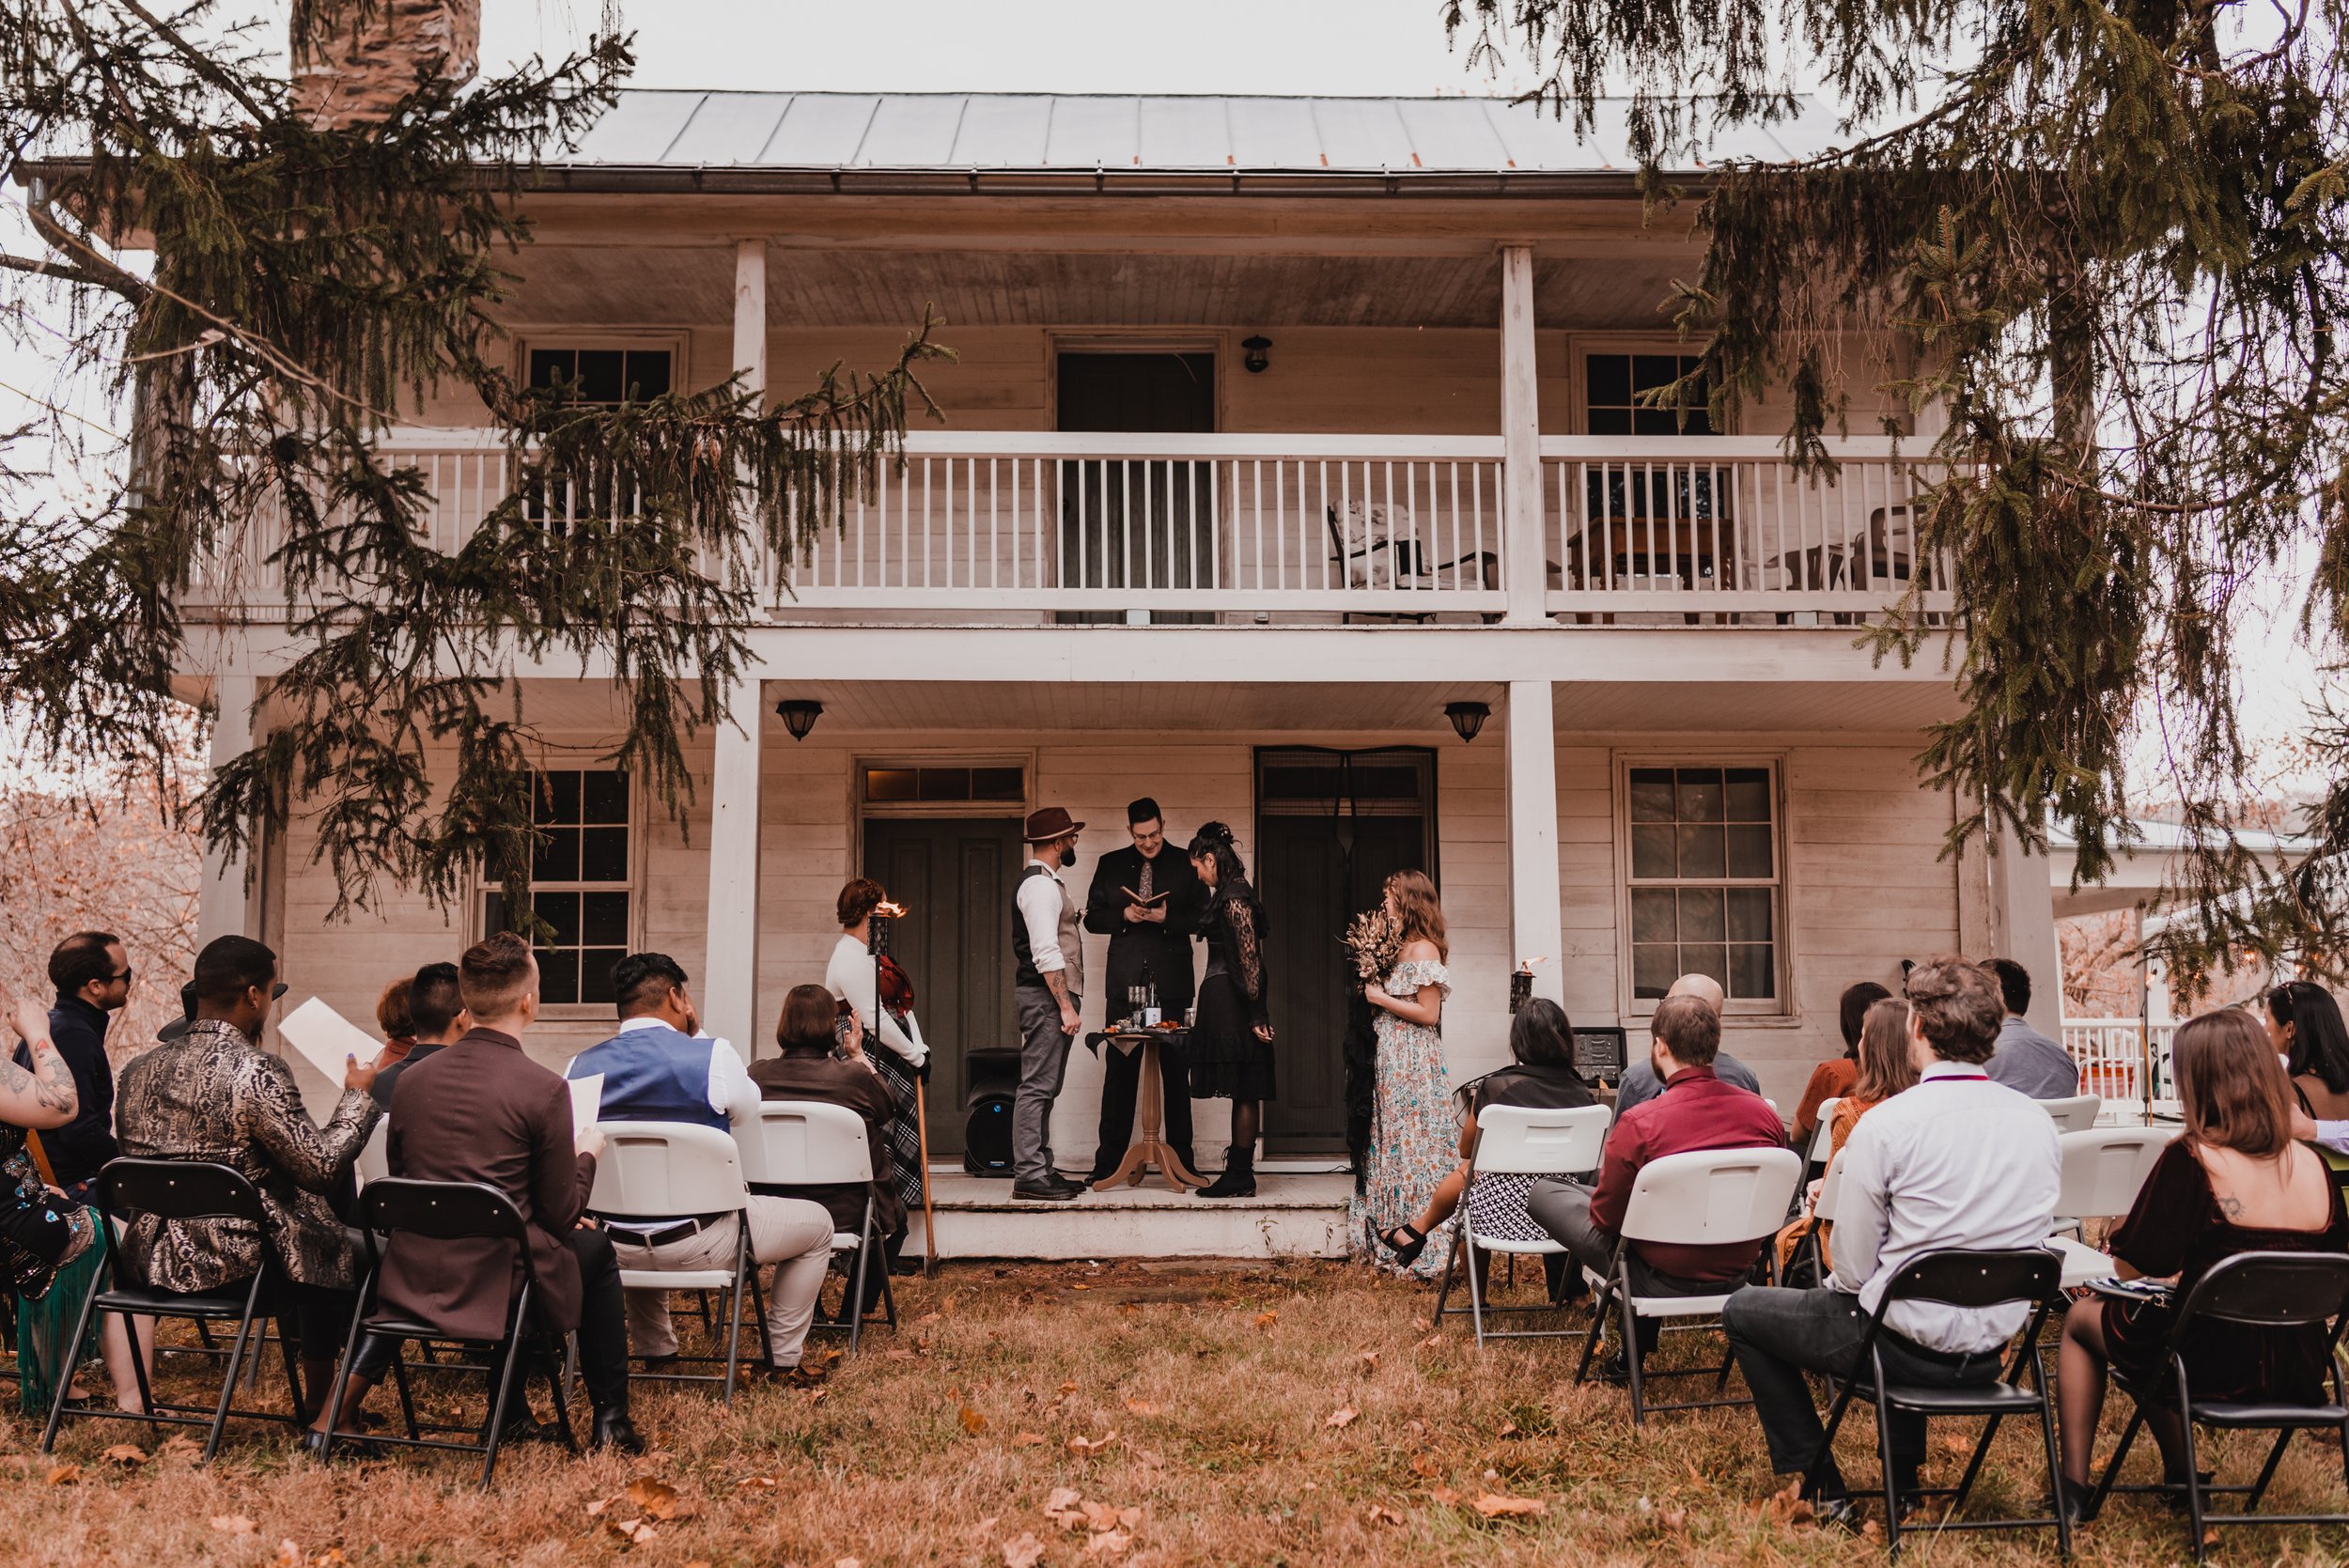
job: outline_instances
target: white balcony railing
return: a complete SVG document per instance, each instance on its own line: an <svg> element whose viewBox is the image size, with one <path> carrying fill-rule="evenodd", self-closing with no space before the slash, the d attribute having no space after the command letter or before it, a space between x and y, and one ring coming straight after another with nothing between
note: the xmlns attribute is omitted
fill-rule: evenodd
<svg viewBox="0 0 2349 1568"><path fill-rule="evenodd" d="M2061 1024L2061 1043L2080 1069L2079 1092L2096 1094L2105 1100L2105 1114L2135 1121L2144 1114L2143 1083L2149 1053L2151 1058L2154 1112L2176 1114L2177 1107L2171 1063L2171 1038L2175 1025L2168 1022L2148 1023L2139 1018L2065 1018Z"/></svg>
<svg viewBox="0 0 2349 1568"><path fill-rule="evenodd" d="M905 461L797 563L765 563L760 583L779 614L824 611L1169 613L1496 619L1507 609L1508 555L1532 532L1509 525L1500 437L917 432L907 438ZM1882 441L1838 442L1839 483L1797 475L1772 438L1550 438L1542 441L1546 609L1569 620L1671 611L1670 621L1812 622L1878 612L1922 572L1928 609L1947 609L1946 571L1913 549L1913 503L1921 482ZM510 488L507 453L492 431L402 429L383 442L386 458L419 471L427 497L419 529L435 548L456 550ZM257 518L241 546L200 571L194 602L224 604L273 593L272 520ZM545 498L551 522L590 503L592 481Z"/></svg>

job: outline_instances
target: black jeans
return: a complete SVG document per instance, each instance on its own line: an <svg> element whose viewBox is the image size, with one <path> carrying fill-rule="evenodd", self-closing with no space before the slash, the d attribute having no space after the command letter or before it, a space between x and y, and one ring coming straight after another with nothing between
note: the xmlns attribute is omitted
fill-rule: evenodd
<svg viewBox="0 0 2349 1568"><path fill-rule="evenodd" d="M1589 1212L1594 1189L1579 1182L1545 1177L1532 1185L1526 1203L1528 1216L1567 1248L1573 1264L1585 1266L1603 1277L1610 1276L1619 1237L1592 1219ZM1634 1247L1626 1266L1633 1294L1645 1296L1715 1296L1735 1287L1734 1281L1686 1280L1653 1268ZM1641 1358L1653 1352L1660 1337L1662 1320L1643 1317L1634 1320ZM1553 1297L1562 1298L1575 1292L1561 1289L1562 1281L1574 1279L1569 1272L1548 1273Z"/></svg>
<svg viewBox="0 0 2349 1568"><path fill-rule="evenodd" d="M1090 1179L1099 1181L1113 1172L1128 1149L1134 1131L1143 1048L1123 1052L1114 1044L1102 1047L1104 1074L1097 1146ZM1171 1041L1160 1041L1157 1047L1164 1105L1161 1136L1186 1166L1196 1169L1192 1155L1193 1126L1188 1063L1181 1048Z"/></svg>
<svg viewBox="0 0 2349 1568"><path fill-rule="evenodd" d="M1817 1452L1825 1429L1804 1371L1825 1373L1840 1381L1855 1365L1870 1317L1855 1296L1831 1290L1748 1287L1731 1297L1721 1315L1723 1328L1752 1394L1776 1474L1803 1472ZM1888 1329L1876 1341L1885 1369L1892 1382L1946 1388L1986 1385L1997 1380L2002 1368L2003 1344L1958 1361L1918 1355ZM1926 1450L1926 1421L1921 1414L1895 1410L1889 1429L1896 1489L1913 1489ZM1844 1491L1841 1475L1831 1460L1820 1469L1818 1491L1832 1496Z"/></svg>
<svg viewBox="0 0 2349 1568"><path fill-rule="evenodd" d="M625 1295L620 1282L620 1271L609 1235L601 1230L574 1230L565 1234L565 1240L578 1261L583 1288L581 1316L577 1330L580 1371L595 1410L625 1413L628 1408L629 1372ZM381 1379L398 1352L397 1341L368 1333L363 1339L353 1372L371 1382ZM523 1380L516 1377L511 1400L519 1409Z"/></svg>

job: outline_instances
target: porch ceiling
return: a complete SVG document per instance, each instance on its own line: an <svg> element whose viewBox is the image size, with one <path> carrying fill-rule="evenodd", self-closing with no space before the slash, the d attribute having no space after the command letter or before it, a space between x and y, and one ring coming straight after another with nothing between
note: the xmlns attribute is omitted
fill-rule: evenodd
<svg viewBox="0 0 2349 1568"><path fill-rule="evenodd" d="M770 679L768 696L813 697L826 705L818 734L829 730L943 732L981 730L1040 733L1143 731L1188 735L1247 731L1393 731L1451 737L1442 707L1455 700L1484 701L1499 712L1505 703L1504 688L1493 683L1341 684L1218 683L801 682Z"/></svg>
<svg viewBox="0 0 2349 1568"><path fill-rule="evenodd" d="M933 305L950 326L1145 325L1220 326L1497 327L1500 268L1491 255L1385 256L793 249L777 246L769 251L769 319L773 327L909 327ZM732 320L733 250L708 246L544 246L527 251L517 265L523 277L510 314L535 323L714 327ZM1657 259L1541 258L1535 268L1536 318L1543 329L1647 329L1668 324L1662 311L1675 275L1693 271L1693 262Z"/></svg>
<svg viewBox="0 0 2349 1568"><path fill-rule="evenodd" d="M1716 682L1685 680L1672 682L1559 682L1553 686L1553 708L1562 738L1577 732L1659 731L1709 733L1836 732L1911 733L1963 712L1952 685L1945 681L1802 681Z"/></svg>

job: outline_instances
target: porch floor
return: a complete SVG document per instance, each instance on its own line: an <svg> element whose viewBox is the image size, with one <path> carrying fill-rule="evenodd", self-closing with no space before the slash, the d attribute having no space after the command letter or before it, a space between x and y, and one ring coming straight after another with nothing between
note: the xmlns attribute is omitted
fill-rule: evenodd
<svg viewBox="0 0 2349 1568"><path fill-rule="evenodd" d="M1142 1186L1085 1195L1068 1203L1014 1201L1009 1179L971 1177L957 1164L932 1166L931 1182L940 1258L1022 1259L1339 1257L1347 1252L1347 1205L1353 1190L1350 1173L1330 1171L1327 1161L1270 1161L1259 1167L1256 1197L1211 1202L1170 1189L1154 1172ZM906 1254L920 1255L923 1219L916 1214Z"/></svg>

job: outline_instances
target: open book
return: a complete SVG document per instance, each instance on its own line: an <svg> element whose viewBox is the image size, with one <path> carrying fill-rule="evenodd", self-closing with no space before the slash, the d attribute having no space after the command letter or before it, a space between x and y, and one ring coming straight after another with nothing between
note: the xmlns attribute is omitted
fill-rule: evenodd
<svg viewBox="0 0 2349 1568"><path fill-rule="evenodd" d="M1172 895L1166 892L1159 892L1146 898L1130 889L1121 887L1120 891L1124 893L1129 904L1146 908L1152 908L1163 903Z"/></svg>

